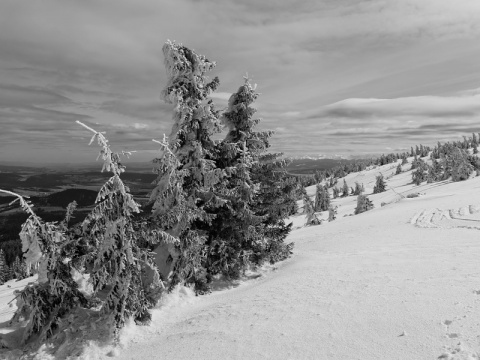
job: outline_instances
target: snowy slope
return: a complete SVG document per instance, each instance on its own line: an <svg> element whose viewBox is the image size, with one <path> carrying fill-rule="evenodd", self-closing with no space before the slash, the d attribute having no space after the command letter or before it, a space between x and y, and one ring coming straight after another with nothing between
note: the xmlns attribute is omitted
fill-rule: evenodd
<svg viewBox="0 0 480 360"><path fill-rule="evenodd" d="M480 177L457 183L445 182L412 186L410 172L394 175L396 163L346 176L349 187L357 180L365 185L367 194L371 194L376 176L380 170L387 179L387 184L403 195L419 192L421 196L410 199L401 197L390 190L381 194L369 195L375 206L374 210L355 216L345 216L353 213L357 197L340 198L332 202L339 207L337 220L317 226L297 229L287 239L295 242L294 256L287 261L265 268L228 288L218 283L218 290L207 296L195 297L189 288L180 288L166 297L154 312L154 323L148 327L128 326L123 332L120 345L116 347L92 342L84 352L84 358L151 359L386 359L480 359L480 242L478 230L480 226ZM302 214L293 219L300 226L305 219ZM313 196L314 186L307 190Z"/></svg>

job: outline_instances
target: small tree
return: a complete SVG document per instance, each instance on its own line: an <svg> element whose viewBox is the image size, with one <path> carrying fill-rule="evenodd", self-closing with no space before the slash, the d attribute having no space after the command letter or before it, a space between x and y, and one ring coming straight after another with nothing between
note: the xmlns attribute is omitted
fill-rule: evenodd
<svg viewBox="0 0 480 360"><path fill-rule="evenodd" d="M386 184L384 178L382 174L379 174L376 178L376 183L374 187L373 192L374 194L379 193L386 191Z"/></svg>
<svg viewBox="0 0 480 360"><path fill-rule="evenodd" d="M363 193L364 191L363 184L361 185L357 182L355 182L355 188L352 194L357 196Z"/></svg>
<svg viewBox="0 0 480 360"><path fill-rule="evenodd" d="M340 191L341 190L336 187L334 187L332 188L333 194L333 199L336 199L339 195Z"/></svg>
<svg viewBox="0 0 480 360"><path fill-rule="evenodd" d="M6 281L6 267L7 267L5 259L5 255L2 248L1 250L0 248L0 285L3 285Z"/></svg>
<svg viewBox="0 0 480 360"><path fill-rule="evenodd" d="M399 163L396 168L396 175L401 174L402 172L402 165Z"/></svg>
<svg viewBox="0 0 480 360"><path fill-rule="evenodd" d="M354 211L355 216L356 215L372 209L374 207L372 203L368 198L366 195L359 195L357 198L357 205Z"/></svg>
<svg viewBox="0 0 480 360"><path fill-rule="evenodd" d="M306 216L306 226L314 225L318 225L322 223L320 221L317 217L315 213L314 204L306 192L305 190L303 194L304 209L304 213Z"/></svg>
<svg viewBox="0 0 480 360"><path fill-rule="evenodd" d="M417 163L417 167L416 168L412 173L412 180L415 185L419 186L422 182L427 180L428 171L428 167L426 163L421 159L419 159Z"/></svg>
<svg viewBox="0 0 480 360"><path fill-rule="evenodd" d="M349 188L347 184L345 178L343 181L342 193L342 197L347 197L349 194Z"/></svg>
<svg viewBox="0 0 480 360"><path fill-rule="evenodd" d="M337 207L334 207L330 206L328 210L329 211L328 220L330 222L336 219L337 211Z"/></svg>
<svg viewBox="0 0 480 360"><path fill-rule="evenodd" d="M315 207L315 211L327 211L330 206L330 196L327 188L326 188L320 184L317 184L316 188Z"/></svg>

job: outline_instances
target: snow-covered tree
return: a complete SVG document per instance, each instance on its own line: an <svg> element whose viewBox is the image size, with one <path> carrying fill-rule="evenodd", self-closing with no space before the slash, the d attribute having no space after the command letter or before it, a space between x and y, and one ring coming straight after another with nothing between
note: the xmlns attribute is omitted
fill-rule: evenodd
<svg viewBox="0 0 480 360"><path fill-rule="evenodd" d="M372 203L369 198L365 195L359 195L357 198L357 205L354 211L355 216L356 215L372 209L374 207Z"/></svg>
<svg viewBox="0 0 480 360"><path fill-rule="evenodd" d="M206 207L212 208L223 205L226 201L215 194L215 187L228 175L225 170L217 168L215 161L217 147L211 136L220 131L219 113L215 109L213 101L207 97L219 84L218 77L209 82L206 73L215 67L215 63L182 45L167 41L163 47L168 81L162 95L165 101L174 105L173 125L169 138L162 141L162 155L154 161L158 166L158 178L150 199L153 204L153 213L157 226L180 240L175 243L162 243L155 249L157 265L164 280L168 282L170 288L181 282L194 283L198 285L206 282L206 274L203 267L206 238L205 232L195 228L196 223L210 223L214 217L205 210Z"/></svg>
<svg viewBox="0 0 480 360"><path fill-rule="evenodd" d="M396 174L401 174L402 172L402 165L399 163L396 168Z"/></svg>
<svg viewBox="0 0 480 360"><path fill-rule="evenodd" d="M336 219L337 211L337 207L334 207L330 206L328 210L329 211L328 220L329 222L334 220Z"/></svg>
<svg viewBox="0 0 480 360"><path fill-rule="evenodd" d="M362 194L365 190L364 189L363 184L361 184L357 182L355 182L355 188L353 192L353 195L358 195Z"/></svg>
<svg viewBox="0 0 480 360"><path fill-rule="evenodd" d="M0 249L0 285L4 284L6 281L6 274L7 266L5 258L5 253L4 255L3 249Z"/></svg>
<svg viewBox="0 0 480 360"><path fill-rule="evenodd" d="M374 194L379 193L386 191L386 184L384 178L382 174L378 174L380 175L376 176L376 183L373 189L373 192Z"/></svg>
<svg viewBox="0 0 480 360"><path fill-rule="evenodd" d="M347 184L345 179L343 180L342 193L342 197L347 197L349 194L349 188Z"/></svg>
<svg viewBox="0 0 480 360"><path fill-rule="evenodd" d="M423 182L427 180L428 170L428 165L421 159L417 160L417 165L415 169L412 173L412 180L415 185L419 185Z"/></svg>
<svg viewBox="0 0 480 360"><path fill-rule="evenodd" d="M327 211L330 206L330 196L327 188L320 184L317 184L316 188L315 205L315 211Z"/></svg>

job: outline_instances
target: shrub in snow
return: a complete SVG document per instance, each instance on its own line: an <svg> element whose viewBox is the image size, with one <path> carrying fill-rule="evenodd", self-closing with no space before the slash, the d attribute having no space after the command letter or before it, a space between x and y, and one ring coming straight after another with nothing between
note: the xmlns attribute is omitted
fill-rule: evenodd
<svg viewBox="0 0 480 360"><path fill-rule="evenodd" d="M384 178L382 174L381 174L377 176L376 177L376 183L373 189L373 192L374 194L379 193L386 191L386 184Z"/></svg>
<svg viewBox="0 0 480 360"><path fill-rule="evenodd" d="M329 211L328 220L329 222L334 220L336 219L337 211L337 207L333 208L335 207L330 206L328 210Z"/></svg>
<svg viewBox="0 0 480 360"><path fill-rule="evenodd" d="M357 198L357 205L354 211L355 216L356 215L372 209L374 207L372 203L368 198L366 195L359 195Z"/></svg>

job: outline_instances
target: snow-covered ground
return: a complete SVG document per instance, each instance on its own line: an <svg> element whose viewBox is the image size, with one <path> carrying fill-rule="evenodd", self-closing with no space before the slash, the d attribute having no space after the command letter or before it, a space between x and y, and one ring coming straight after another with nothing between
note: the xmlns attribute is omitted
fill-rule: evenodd
<svg viewBox="0 0 480 360"><path fill-rule="evenodd" d="M96 359L269 359L380 359L384 360L407 359L480 359L480 206L480 177L457 183L445 182L412 186L410 171L394 176L396 163L346 176L349 187L356 181L363 183L376 208L363 214L352 216L357 199L353 196L333 200L333 204L339 206L337 220L317 226L300 228L305 220L304 214L292 218L296 228L287 240L295 242L294 254L291 259L275 265L265 267L234 284L222 284L210 295L195 297L189 288L179 288L167 296L153 313L153 324L147 327L127 326L122 334L120 343L117 347L91 342L82 357ZM400 194L421 193L417 198L404 198L390 190L384 193L371 195L375 177L381 171L387 180L387 185ZM0 312L11 310L3 303L10 300L5 285L0 287ZM309 187L308 193L313 195L315 187ZM341 178L337 186L344 184ZM38 358L50 358L43 354Z"/></svg>

